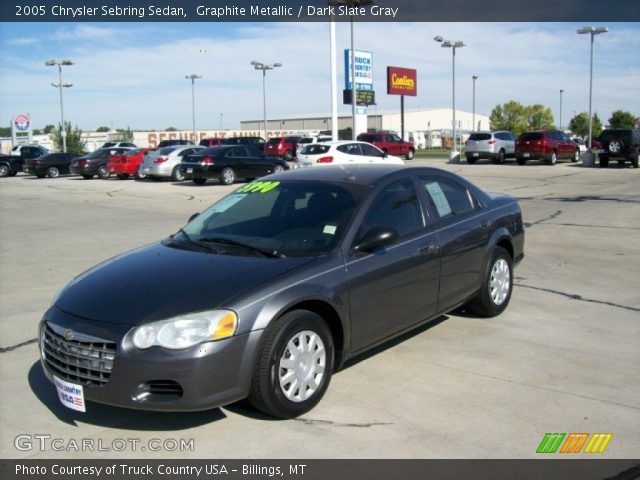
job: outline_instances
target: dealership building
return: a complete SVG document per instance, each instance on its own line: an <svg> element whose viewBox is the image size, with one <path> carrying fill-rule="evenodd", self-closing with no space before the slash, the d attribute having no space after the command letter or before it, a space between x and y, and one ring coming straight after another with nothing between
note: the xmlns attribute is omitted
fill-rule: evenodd
<svg viewBox="0 0 640 480"><path fill-rule="evenodd" d="M417 109L405 110L405 132L418 131L424 132L438 130L451 133L452 111L450 107L440 109ZM267 119L268 131L280 131L331 130L332 124L330 115L307 115ZM367 118L367 129L401 131L401 116L399 111L377 112L370 108ZM476 130L486 130L490 128L488 116L476 113L475 116L476 128L473 128L473 113L456 109L457 128L464 132L468 132ZM241 130L259 131L264 129L262 119L241 121ZM340 115L338 119L338 130L350 129L352 125L352 115Z"/></svg>

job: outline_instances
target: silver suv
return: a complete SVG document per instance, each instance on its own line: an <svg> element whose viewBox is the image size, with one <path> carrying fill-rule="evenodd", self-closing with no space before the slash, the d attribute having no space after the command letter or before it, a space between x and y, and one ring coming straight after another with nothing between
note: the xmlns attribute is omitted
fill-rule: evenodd
<svg viewBox="0 0 640 480"><path fill-rule="evenodd" d="M517 136L513 133L509 131L496 131L492 132L473 132L465 143L465 154L468 164L474 164L479 158L489 158L494 163L504 163L507 157L515 157L515 143Z"/></svg>

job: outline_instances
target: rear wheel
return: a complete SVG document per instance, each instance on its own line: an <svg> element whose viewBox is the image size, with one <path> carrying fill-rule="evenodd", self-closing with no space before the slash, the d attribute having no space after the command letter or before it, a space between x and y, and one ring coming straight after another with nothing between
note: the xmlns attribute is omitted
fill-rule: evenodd
<svg viewBox="0 0 640 480"><path fill-rule="evenodd" d="M579 149L576 149L573 156L571 160L573 162L578 162L580 159L580 153Z"/></svg>
<svg viewBox="0 0 640 480"><path fill-rule="evenodd" d="M8 165L4 164L0 164L0 177L8 177L10 173L10 170Z"/></svg>
<svg viewBox="0 0 640 480"><path fill-rule="evenodd" d="M106 167L106 166L103 165L99 167L97 173L98 177L102 179L107 179L110 175L110 173Z"/></svg>
<svg viewBox="0 0 640 480"><path fill-rule="evenodd" d="M407 160L411 160L413 159L415 154L414 150L410 149L407 151L406 158Z"/></svg>
<svg viewBox="0 0 640 480"><path fill-rule="evenodd" d="M201 185L205 184L206 180L206 178L198 177L192 179L193 183L197 185Z"/></svg>
<svg viewBox="0 0 640 480"><path fill-rule="evenodd" d="M116 177L121 180L125 180L129 178L129 174L124 173L116 175L118 176Z"/></svg>
<svg viewBox="0 0 640 480"><path fill-rule="evenodd" d="M60 172L58 168L54 166L52 166L47 169L47 176L51 178L57 178L60 174Z"/></svg>
<svg viewBox="0 0 640 480"><path fill-rule="evenodd" d="M556 151L552 151L549 158L547 162L550 165L555 165L557 162L557 155Z"/></svg>
<svg viewBox="0 0 640 480"><path fill-rule="evenodd" d="M225 167L220 174L220 178L219 176L220 182L224 185L229 185L233 184L236 180L236 174L233 168L229 167Z"/></svg>
<svg viewBox="0 0 640 480"><path fill-rule="evenodd" d="M333 338L329 329L324 320L317 314L304 310L294 310L274 321L264 333L259 355L255 365L249 397L250 401L258 410L278 418L294 418L311 410L321 399L329 385L333 368L334 354Z"/></svg>
<svg viewBox="0 0 640 480"><path fill-rule="evenodd" d="M147 175L143 173L142 173L140 168L138 168L136 172L136 179L139 180L143 180L147 178Z"/></svg>
<svg viewBox="0 0 640 480"><path fill-rule="evenodd" d="M183 181L185 178L183 173L179 166L175 166L173 170L171 175L172 179L173 180L177 182Z"/></svg>
<svg viewBox="0 0 640 480"><path fill-rule="evenodd" d="M511 297L513 282L513 273L512 260L508 252L503 248L499 246L495 246L485 267L481 288L478 294L469 304L469 309L479 315L490 317L496 316L506 309Z"/></svg>
<svg viewBox="0 0 640 480"><path fill-rule="evenodd" d="M498 154L497 161L497 163L501 164L505 162L505 153L504 149L501 149Z"/></svg>

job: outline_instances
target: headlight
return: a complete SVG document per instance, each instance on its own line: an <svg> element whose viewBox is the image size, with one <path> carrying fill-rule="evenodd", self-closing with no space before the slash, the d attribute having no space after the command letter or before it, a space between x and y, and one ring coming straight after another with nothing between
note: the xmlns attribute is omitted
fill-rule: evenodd
<svg viewBox="0 0 640 480"><path fill-rule="evenodd" d="M231 310L215 310L184 315L161 321L137 327L132 332L132 342L138 349L145 349L155 346L159 346L170 349L184 349L203 342L217 340L233 336L237 327L237 315Z"/></svg>

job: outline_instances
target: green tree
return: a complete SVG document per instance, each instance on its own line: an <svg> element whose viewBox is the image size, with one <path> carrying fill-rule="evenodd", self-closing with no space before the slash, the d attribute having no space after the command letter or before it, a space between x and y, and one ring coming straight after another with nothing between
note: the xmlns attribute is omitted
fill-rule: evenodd
<svg viewBox="0 0 640 480"><path fill-rule="evenodd" d="M33 129L32 134L35 135L41 135L42 133L43 132L39 129Z"/></svg>
<svg viewBox="0 0 640 480"><path fill-rule="evenodd" d="M86 143L82 139L82 131L77 126L72 129L70 122L65 122L66 139L67 153L82 154L85 152ZM59 128L53 131L54 137L54 143L61 152L63 147L62 137Z"/></svg>
<svg viewBox="0 0 640 480"><path fill-rule="evenodd" d="M55 126L51 124L46 124L43 130L44 135L45 134L49 134L51 133L55 130Z"/></svg>
<svg viewBox="0 0 640 480"><path fill-rule="evenodd" d="M109 132L110 130L110 128L105 126L101 126L96 129L96 132L100 133Z"/></svg>
<svg viewBox="0 0 640 480"><path fill-rule="evenodd" d="M9 127L0 127L0 137L10 137L11 135L11 128Z"/></svg>
<svg viewBox="0 0 640 480"><path fill-rule="evenodd" d="M526 108L518 102L512 100L501 105L497 105L492 111L490 115L490 128L493 130L508 130L513 132L518 135L525 131L527 128L527 121Z"/></svg>
<svg viewBox="0 0 640 480"><path fill-rule="evenodd" d="M125 141L129 142L133 140L133 133L130 128L130 127L125 128L127 129L117 129L116 131L122 134L120 135L121 141Z"/></svg>
<svg viewBox="0 0 640 480"><path fill-rule="evenodd" d="M582 112L571 119L569 124L569 128L573 133L582 137L588 137L589 129L589 117L587 112ZM596 112L593 117L593 122L592 126L593 130L593 138L599 136L602 131L602 123Z"/></svg>
<svg viewBox="0 0 640 480"><path fill-rule="evenodd" d="M170 132L177 131L177 128L173 127L169 127L165 129L165 131Z"/></svg>
<svg viewBox="0 0 640 480"><path fill-rule="evenodd" d="M619 110L615 110L612 114L608 121L609 127L614 129L633 128L634 126L635 118L633 114L627 111Z"/></svg>
<svg viewBox="0 0 640 480"><path fill-rule="evenodd" d="M529 130L536 130L553 128L554 120L553 115L550 109L540 104L534 104L525 108L528 127Z"/></svg>

